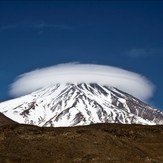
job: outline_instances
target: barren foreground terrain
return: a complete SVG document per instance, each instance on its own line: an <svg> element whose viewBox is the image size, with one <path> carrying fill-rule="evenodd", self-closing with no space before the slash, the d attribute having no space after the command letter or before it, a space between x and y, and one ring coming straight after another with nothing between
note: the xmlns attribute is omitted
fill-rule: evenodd
<svg viewBox="0 0 163 163"><path fill-rule="evenodd" d="M115 163L124 163L128 162L143 163L145 162L150 163L163 163L163 126L152 126L132 125L110 124L99 124L81 127L61 128L42 128L34 126L26 125L22 125L13 123L7 124L5 122L4 126L1 122L0 131L0 163L17 163L21 162L25 163L32 162L43 163L41 162L48 163L62 162L68 163L77 162L108 163L106 162Z"/></svg>

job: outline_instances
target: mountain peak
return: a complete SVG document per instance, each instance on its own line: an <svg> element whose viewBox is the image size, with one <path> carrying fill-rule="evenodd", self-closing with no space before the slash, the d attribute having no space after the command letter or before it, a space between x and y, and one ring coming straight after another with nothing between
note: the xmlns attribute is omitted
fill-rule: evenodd
<svg viewBox="0 0 163 163"><path fill-rule="evenodd" d="M116 88L107 86L100 85L96 83L56 83L36 91L28 95L15 99L1 103L0 104L0 112L1 112L8 117L17 122L22 123L48 127L49 126L57 127L66 126L71 126L88 125L94 123L111 123L134 124L143 124L150 125L163 124L163 113L160 111L151 107L140 100Z"/></svg>

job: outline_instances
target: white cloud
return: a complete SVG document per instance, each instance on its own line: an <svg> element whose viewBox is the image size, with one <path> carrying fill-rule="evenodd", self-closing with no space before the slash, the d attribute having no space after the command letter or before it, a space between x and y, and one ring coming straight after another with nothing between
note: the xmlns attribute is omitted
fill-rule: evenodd
<svg viewBox="0 0 163 163"><path fill-rule="evenodd" d="M68 25L62 24L52 24L44 22L39 23L35 22L37 23L24 23L20 22L22 23L11 24L7 24L3 25L0 26L0 31L10 30L17 29L21 29L19 28L24 29L22 28L27 29L25 28L32 29L36 29L40 30L47 29L62 30L70 30L74 28L74 27Z"/></svg>
<svg viewBox="0 0 163 163"><path fill-rule="evenodd" d="M27 94L38 89L53 83L79 83L83 82L90 83L97 83L108 86L113 86L119 89L131 94L140 99L145 100L149 99L153 94L154 88L153 84L149 81L143 76L139 74L115 67L102 65L88 64L69 63L65 64L61 64L49 67L38 69L21 75L17 78L15 82L11 84L10 94L14 96L18 96Z"/></svg>
<svg viewBox="0 0 163 163"><path fill-rule="evenodd" d="M145 49L133 48L135 49L131 49L125 52L127 56L134 58L146 57L151 56L159 55L163 55L163 49L161 48L147 48L149 49L143 48Z"/></svg>
<svg viewBox="0 0 163 163"><path fill-rule="evenodd" d="M137 58L138 57L147 56L148 54L148 52L144 49L131 49L125 53L127 54L127 55L131 57Z"/></svg>

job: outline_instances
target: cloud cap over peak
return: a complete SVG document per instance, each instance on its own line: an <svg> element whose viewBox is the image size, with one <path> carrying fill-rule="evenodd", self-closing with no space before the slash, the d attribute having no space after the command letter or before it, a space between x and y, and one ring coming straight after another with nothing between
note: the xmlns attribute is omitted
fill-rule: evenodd
<svg viewBox="0 0 163 163"><path fill-rule="evenodd" d="M10 94L13 96L19 96L27 94L32 92L38 89L54 83L96 83L108 86L112 86L117 88L134 96L143 100L147 100L151 97L152 97L154 91L154 87L152 83L143 76L139 74L119 68L111 66L91 64L65 63L67 64L61 64L39 69L37 69L33 71L25 73L17 77L16 81L15 82L11 84L10 90Z"/></svg>

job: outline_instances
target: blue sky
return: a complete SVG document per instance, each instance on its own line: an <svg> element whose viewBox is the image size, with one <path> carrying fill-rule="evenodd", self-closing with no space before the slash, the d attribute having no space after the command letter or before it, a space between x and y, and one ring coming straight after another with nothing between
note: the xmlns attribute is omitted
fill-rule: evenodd
<svg viewBox="0 0 163 163"><path fill-rule="evenodd" d="M0 2L0 84L0 102L13 97L8 96L9 86L18 75L35 69L62 63L73 62L101 64L106 65L115 66L144 75L157 87L154 95L149 102L153 105L163 110L163 103L162 99L163 95L163 79L162 75L163 65L163 2L142 2L138 1L132 2L102 2L98 1L87 2L83 1L77 2L51 2L53 1L45 2L13 2Z"/></svg>

